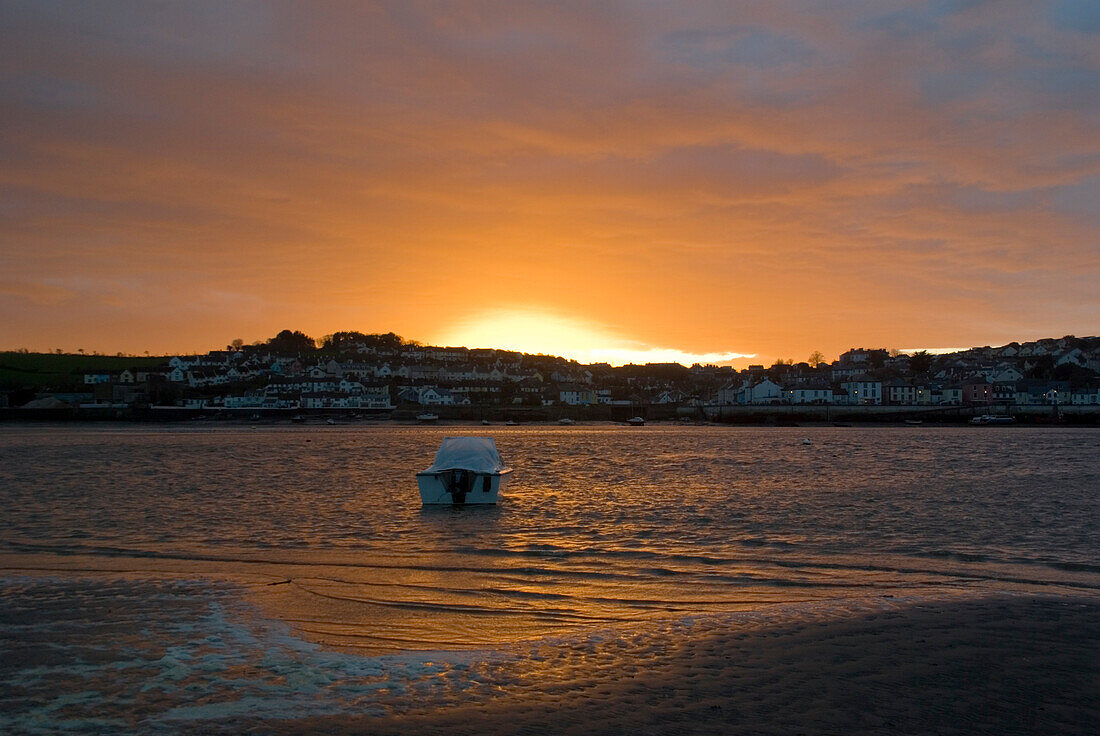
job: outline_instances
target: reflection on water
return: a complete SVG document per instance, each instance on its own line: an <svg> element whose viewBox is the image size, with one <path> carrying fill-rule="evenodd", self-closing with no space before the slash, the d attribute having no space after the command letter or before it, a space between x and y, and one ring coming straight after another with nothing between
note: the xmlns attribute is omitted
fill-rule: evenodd
<svg viewBox="0 0 1100 736"><path fill-rule="evenodd" d="M1095 489L1100 486L1100 432L1014 428L822 428L596 427L184 429L8 428L0 432L0 491L6 512L0 520L1 549L10 568L42 566L147 574L206 575L247 582L254 598L314 641L370 652L477 646L683 616L753 609L762 605L896 594L916 590L997 589L1093 589L1100 585L1100 517ZM421 507L414 474L428 465L444 434L492 434L515 471L502 503L495 507Z"/></svg>

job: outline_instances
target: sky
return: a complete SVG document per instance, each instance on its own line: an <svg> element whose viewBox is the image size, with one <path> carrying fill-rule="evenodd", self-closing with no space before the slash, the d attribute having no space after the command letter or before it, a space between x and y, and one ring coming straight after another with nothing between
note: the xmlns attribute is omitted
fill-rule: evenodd
<svg viewBox="0 0 1100 736"><path fill-rule="evenodd" d="M178 353L267 339L280 330L390 332L427 343L512 348L598 361L765 362L864 347L945 349L1100 331L1100 2L1016 0L685 2L108 3L0 0L0 349Z"/></svg>

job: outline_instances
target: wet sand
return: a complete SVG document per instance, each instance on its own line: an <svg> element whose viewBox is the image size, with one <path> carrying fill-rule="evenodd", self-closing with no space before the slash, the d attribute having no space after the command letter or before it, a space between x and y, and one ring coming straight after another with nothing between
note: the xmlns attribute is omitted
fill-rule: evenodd
<svg viewBox="0 0 1100 736"><path fill-rule="evenodd" d="M689 621L674 629L615 638L595 637L533 645L530 653L488 677L491 695L472 696L470 701L382 717L348 714L281 721L241 720L233 728L243 732L291 734L573 734L1078 734L1095 733L1100 720L1100 599L1002 596L993 598L885 603L883 608L839 617L821 612L771 624L767 617Z"/></svg>

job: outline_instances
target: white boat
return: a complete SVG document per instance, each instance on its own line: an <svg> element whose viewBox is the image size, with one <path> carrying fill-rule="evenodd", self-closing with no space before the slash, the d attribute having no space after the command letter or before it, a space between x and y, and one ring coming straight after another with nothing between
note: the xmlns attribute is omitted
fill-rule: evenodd
<svg viewBox="0 0 1100 736"><path fill-rule="evenodd" d="M418 415L417 417L418 421L426 423L431 423L437 421L439 417L435 414L430 412L426 412Z"/></svg>
<svg viewBox="0 0 1100 736"><path fill-rule="evenodd" d="M644 417L637 416L627 420L627 424L633 426L644 426L645 422Z"/></svg>
<svg viewBox="0 0 1100 736"><path fill-rule="evenodd" d="M575 424L573 419L566 417L562 418L558 420L558 425L564 425L566 426Z"/></svg>
<svg viewBox="0 0 1100 736"><path fill-rule="evenodd" d="M1015 423L1015 417L1004 415L994 415L986 414L971 418L969 423L973 425L998 425L1011 424Z"/></svg>
<svg viewBox="0 0 1100 736"><path fill-rule="evenodd" d="M491 437L445 437L431 466L416 475L422 503L426 505L451 505L496 504L511 468L505 466Z"/></svg>

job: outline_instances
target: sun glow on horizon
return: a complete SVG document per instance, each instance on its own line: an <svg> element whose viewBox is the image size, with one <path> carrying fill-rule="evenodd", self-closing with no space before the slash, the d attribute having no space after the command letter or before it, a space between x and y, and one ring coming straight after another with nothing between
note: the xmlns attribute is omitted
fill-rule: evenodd
<svg viewBox="0 0 1100 736"><path fill-rule="evenodd" d="M510 310L481 313L456 323L444 334L440 343L473 347L490 347L534 354L556 355L588 364L605 362L617 366L628 364L676 362L689 366L694 363L727 364L756 357L756 353L726 352L693 353L673 348L656 346L615 336L609 329L578 319L536 310Z"/></svg>

